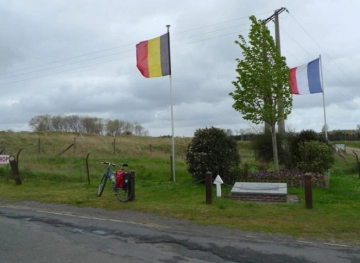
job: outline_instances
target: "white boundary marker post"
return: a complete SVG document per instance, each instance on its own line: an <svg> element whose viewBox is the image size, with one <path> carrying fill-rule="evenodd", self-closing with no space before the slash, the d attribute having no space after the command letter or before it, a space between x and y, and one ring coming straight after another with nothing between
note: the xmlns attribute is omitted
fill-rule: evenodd
<svg viewBox="0 0 360 263"><path fill-rule="evenodd" d="M216 184L216 187L217 197L221 197L221 184L223 184L223 182L220 176L218 174L214 181L214 184Z"/></svg>

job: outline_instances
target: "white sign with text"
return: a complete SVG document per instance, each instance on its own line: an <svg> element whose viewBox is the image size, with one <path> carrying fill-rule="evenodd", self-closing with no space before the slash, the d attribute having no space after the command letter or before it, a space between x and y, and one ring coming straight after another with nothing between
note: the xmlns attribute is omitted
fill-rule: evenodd
<svg viewBox="0 0 360 263"><path fill-rule="evenodd" d="M0 155L0 164L8 164L9 162L9 155Z"/></svg>

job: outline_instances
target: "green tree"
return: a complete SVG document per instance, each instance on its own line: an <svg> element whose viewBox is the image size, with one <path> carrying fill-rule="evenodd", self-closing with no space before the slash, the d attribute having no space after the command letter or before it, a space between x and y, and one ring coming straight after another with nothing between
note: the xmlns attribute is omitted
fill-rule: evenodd
<svg viewBox="0 0 360 263"><path fill-rule="evenodd" d="M285 58L280 55L273 38L264 23L251 15L250 19L252 23L249 35L249 46L243 36L239 34L239 41L234 41L242 48L243 59L236 59L237 63L236 71L238 74L235 81L232 82L235 87L235 91L228 94L234 99L233 108L241 113L245 120L249 120L255 124L266 123L271 127L273 158L275 171L278 172L278 153L276 135L276 124L279 120L284 119L284 121L291 112L292 102L292 97L288 88L289 70L286 64ZM283 106L283 110L278 106L279 98L282 98Z"/></svg>
<svg viewBox="0 0 360 263"><path fill-rule="evenodd" d="M209 171L215 176L219 174L225 182L227 181L231 170L239 165L240 161L240 157L238 153L236 141L232 137L228 136L224 130L214 127L201 129L196 130L195 134L188 146L186 156L186 162L188 166L188 172L192 174L195 180L199 181L205 179L205 173Z"/></svg>

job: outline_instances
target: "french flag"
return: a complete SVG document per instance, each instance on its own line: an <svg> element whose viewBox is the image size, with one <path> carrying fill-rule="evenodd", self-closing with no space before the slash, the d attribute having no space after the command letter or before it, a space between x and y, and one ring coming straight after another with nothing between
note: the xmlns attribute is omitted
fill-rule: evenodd
<svg viewBox="0 0 360 263"><path fill-rule="evenodd" d="M290 90L292 94L300 95L318 93L322 93L323 91L320 76L320 57L306 64L290 69Z"/></svg>

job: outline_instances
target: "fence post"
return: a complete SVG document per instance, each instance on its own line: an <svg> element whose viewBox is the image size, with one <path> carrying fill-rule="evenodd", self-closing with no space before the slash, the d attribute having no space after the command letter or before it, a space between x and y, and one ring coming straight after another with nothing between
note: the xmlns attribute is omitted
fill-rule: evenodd
<svg viewBox="0 0 360 263"><path fill-rule="evenodd" d="M304 177L305 177L305 181L304 185L305 191L305 199L306 207L307 209L311 209L313 208L312 201L312 177L310 173L306 173Z"/></svg>
<svg viewBox="0 0 360 263"><path fill-rule="evenodd" d="M170 155L170 180L174 180L173 171L173 162L172 155Z"/></svg>
<svg viewBox="0 0 360 263"><path fill-rule="evenodd" d="M353 152L356 157L357 167L359 178L360 180L360 164L358 156L354 150Z"/></svg>
<svg viewBox="0 0 360 263"><path fill-rule="evenodd" d="M13 175L14 180L15 180L16 185L21 185L22 183L19 173L17 162L14 156L10 156L9 160Z"/></svg>
<svg viewBox="0 0 360 263"><path fill-rule="evenodd" d="M74 144L73 153L74 154L76 154L76 137L74 137L74 141L73 146Z"/></svg>
<svg viewBox="0 0 360 263"><path fill-rule="evenodd" d="M86 166L87 172L88 184L90 184L90 178L89 169L88 162L88 158L90 154L88 152L86 159Z"/></svg>
<svg viewBox="0 0 360 263"><path fill-rule="evenodd" d="M38 138L38 154L40 154L40 138Z"/></svg>
<svg viewBox="0 0 360 263"><path fill-rule="evenodd" d="M212 174L211 172L207 172L205 175L206 189L206 204L212 204Z"/></svg>
<svg viewBox="0 0 360 263"><path fill-rule="evenodd" d="M131 179L133 183L132 185L133 187L133 191L132 195L129 200L132 201L136 200L135 199L135 173L134 171L130 171L131 174L130 179L130 181Z"/></svg>
<svg viewBox="0 0 360 263"><path fill-rule="evenodd" d="M116 152L116 138L114 138L113 143L113 153L115 156Z"/></svg>
<svg viewBox="0 0 360 263"><path fill-rule="evenodd" d="M22 148L18 151L16 159L17 164L17 168L19 164L19 156L22 150Z"/></svg>

